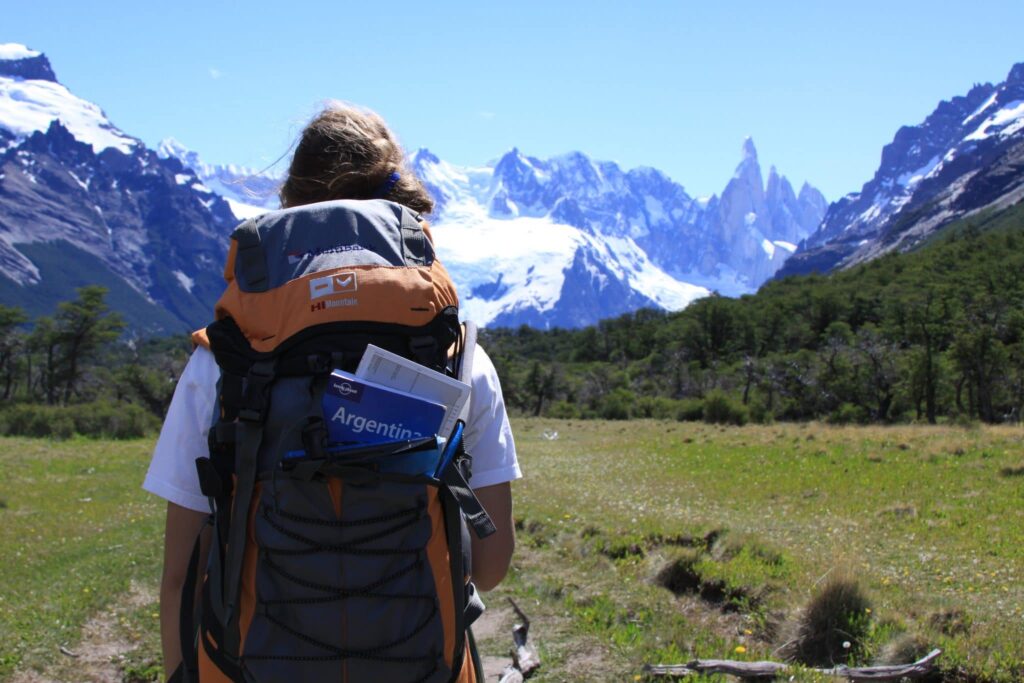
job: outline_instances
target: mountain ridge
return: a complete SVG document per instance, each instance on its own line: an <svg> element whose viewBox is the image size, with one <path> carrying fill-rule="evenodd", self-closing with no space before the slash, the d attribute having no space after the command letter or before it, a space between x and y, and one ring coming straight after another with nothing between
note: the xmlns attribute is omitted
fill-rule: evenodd
<svg viewBox="0 0 1024 683"><path fill-rule="evenodd" d="M1012 66L1006 80L998 84L976 84L965 94L941 101L920 125L900 127L889 144L883 148L879 168L859 192L850 193L829 206L822 223L778 273L776 277L850 267L894 250L910 250L956 219L991 208L1004 208L1024 198L1024 62Z"/></svg>
<svg viewBox="0 0 1024 683"><path fill-rule="evenodd" d="M613 162L596 160L577 150L543 160L512 149L489 166L454 167L424 149L409 158L438 201L431 219L440 257L459 285L466 314L484 325L581 326L643 306L677 310L712 290L750 291L775 270L792 247L793 235L804 236L813 229L816 190L807 186L798 198L783 175L771 170L766 188L752 140L745 140L741 151L744 183L726 187L721 198L695 199L661 171L647 167L625 170ZM39 292L53 308L53 292L42 281L55 276L50 256L42 268L27 253L43 254L29 244L68 244L69 253L90 253L88 272L100 263L152 308L151 315L142 314L143 304L133 303L131 325L156 333L205 325L222 287L221 270L229 233L240 218L258 215L276 206L276 175L230 165L211 165L171 138L153 150L116 127L97 105L79 99L57 81L45 55L22 46L0 45L0 112L0 261L13 285Z"/></svg>

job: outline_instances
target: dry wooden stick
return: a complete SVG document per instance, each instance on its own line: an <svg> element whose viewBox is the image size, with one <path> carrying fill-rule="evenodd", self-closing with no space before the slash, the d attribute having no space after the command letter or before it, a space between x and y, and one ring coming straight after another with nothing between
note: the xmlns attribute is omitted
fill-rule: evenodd
<svg viewBox="0 0 1024 683"><path fill-rule="evenodd" d="M645 665L644 670L647 675L680 678L695 674L725 674L745 678L774 678L789 669L791 665L770 661L694 660L685 664L677 665ZM919 660L910 664L867 667L850 667L842 665L829 669L811 669L817 672L838 677L846 678L851 681L897 681L903 678L921 678L933 672L936 660L943 651L935 649Z"/></svg>
<svg viewBox="0 0 1024 683"><path fill-rule="evenodd" d="M508 600L522 623L516 624L513 628L512 634L515 648L512 652L513 663L504 670L498 683L521 683L532 675L540 666L540 661L538 653L532 644L528 643L528 635L530 622L528 618L510 596Z"/></svg>

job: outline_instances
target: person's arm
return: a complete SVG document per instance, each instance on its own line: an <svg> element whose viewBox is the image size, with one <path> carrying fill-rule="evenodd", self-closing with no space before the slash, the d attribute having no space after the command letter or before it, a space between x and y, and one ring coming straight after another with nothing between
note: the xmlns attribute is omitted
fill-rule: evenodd
<svg viewBox="0 0 1024 683"><path fill-rule="evenodd" d="M210 533L203 528L208 513L198 512L169 502L167 506L164 546L164 563L160 591L160 624L165 676L170 677L182 660L179 625L182 591L195 541L199 532L204 531L204 537L201 547L199 567L205 567Z"/></svg>
<svg viewBox="0 0 1024 683"><path fill-rule="evenodd" d="M515 533L512 512L512 499L510 482L477 488L474 492L496 527L496 532L482 540L476 537L474 531L470 531L472 551L472 570L473 582L480 591L490 591L500 583L506 574L510 564L515 545Z"/></svg>

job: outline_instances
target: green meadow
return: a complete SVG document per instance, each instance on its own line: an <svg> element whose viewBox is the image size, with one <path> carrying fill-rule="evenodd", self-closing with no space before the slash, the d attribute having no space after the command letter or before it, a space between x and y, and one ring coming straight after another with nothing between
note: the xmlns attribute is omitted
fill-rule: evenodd
<svg viewBox="0 0 1024 683"><path fill-rule="evenodd" d="M809 423L734 427L659 421L569 421L521 419L513 423L525 478L514 485L519 546L508 579L486 598L491 614L478 631L483 653L492 664L508 657L514 616L505 598L512 597L532 620L531 634L544 664L532 681L643 680L644 663L681 663L694 658L779 659L803 606L837 577L856 583L867 601L846 655L834 662L864 664L916 656L936 646L944 650L938 666L949 680L1011 681L1024 679L1024 433L1020 427L835 427ZM94 680L87 667L106 667L126 681L156 680L160 668L155 598L160 564L163 503L139 490L153 440L124 441L5 439L0 443L0 679L57 681ZM96 660L98 637L117 644Z"/></svg>

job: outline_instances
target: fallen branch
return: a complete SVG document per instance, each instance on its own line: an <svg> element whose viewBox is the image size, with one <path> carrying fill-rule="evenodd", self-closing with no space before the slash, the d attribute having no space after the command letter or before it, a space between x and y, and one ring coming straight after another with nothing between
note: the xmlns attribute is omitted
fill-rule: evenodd
<svg viewBox="0 0 1024 683"><path fill-rule="evenodd" d="M513 629L512 634L515 647L512 653L513 662L502 673L499 683L521 683L532 675L540 666L540 660L536 650L532 644L528 643L528 634L530 623L529 619L512 598L507 598L522 623L516 624Z"/></svg>
<svg viewBox="0 0 1024 683"><path fill-rule="evenodd" d="M696 674L723 674L746 678L773 678L787 672L792 665L769 661L758 661L712 660L696 660L680 665L645 665L643 670L646 675L680 678ZM935 661L941 653L941 649L934 649L927 655L912 664L865 667L850 667L842 665L829 669L810 669L815 672L848 679L852 681L897 681L903 678L921 678L934 672Z"/></svg>

